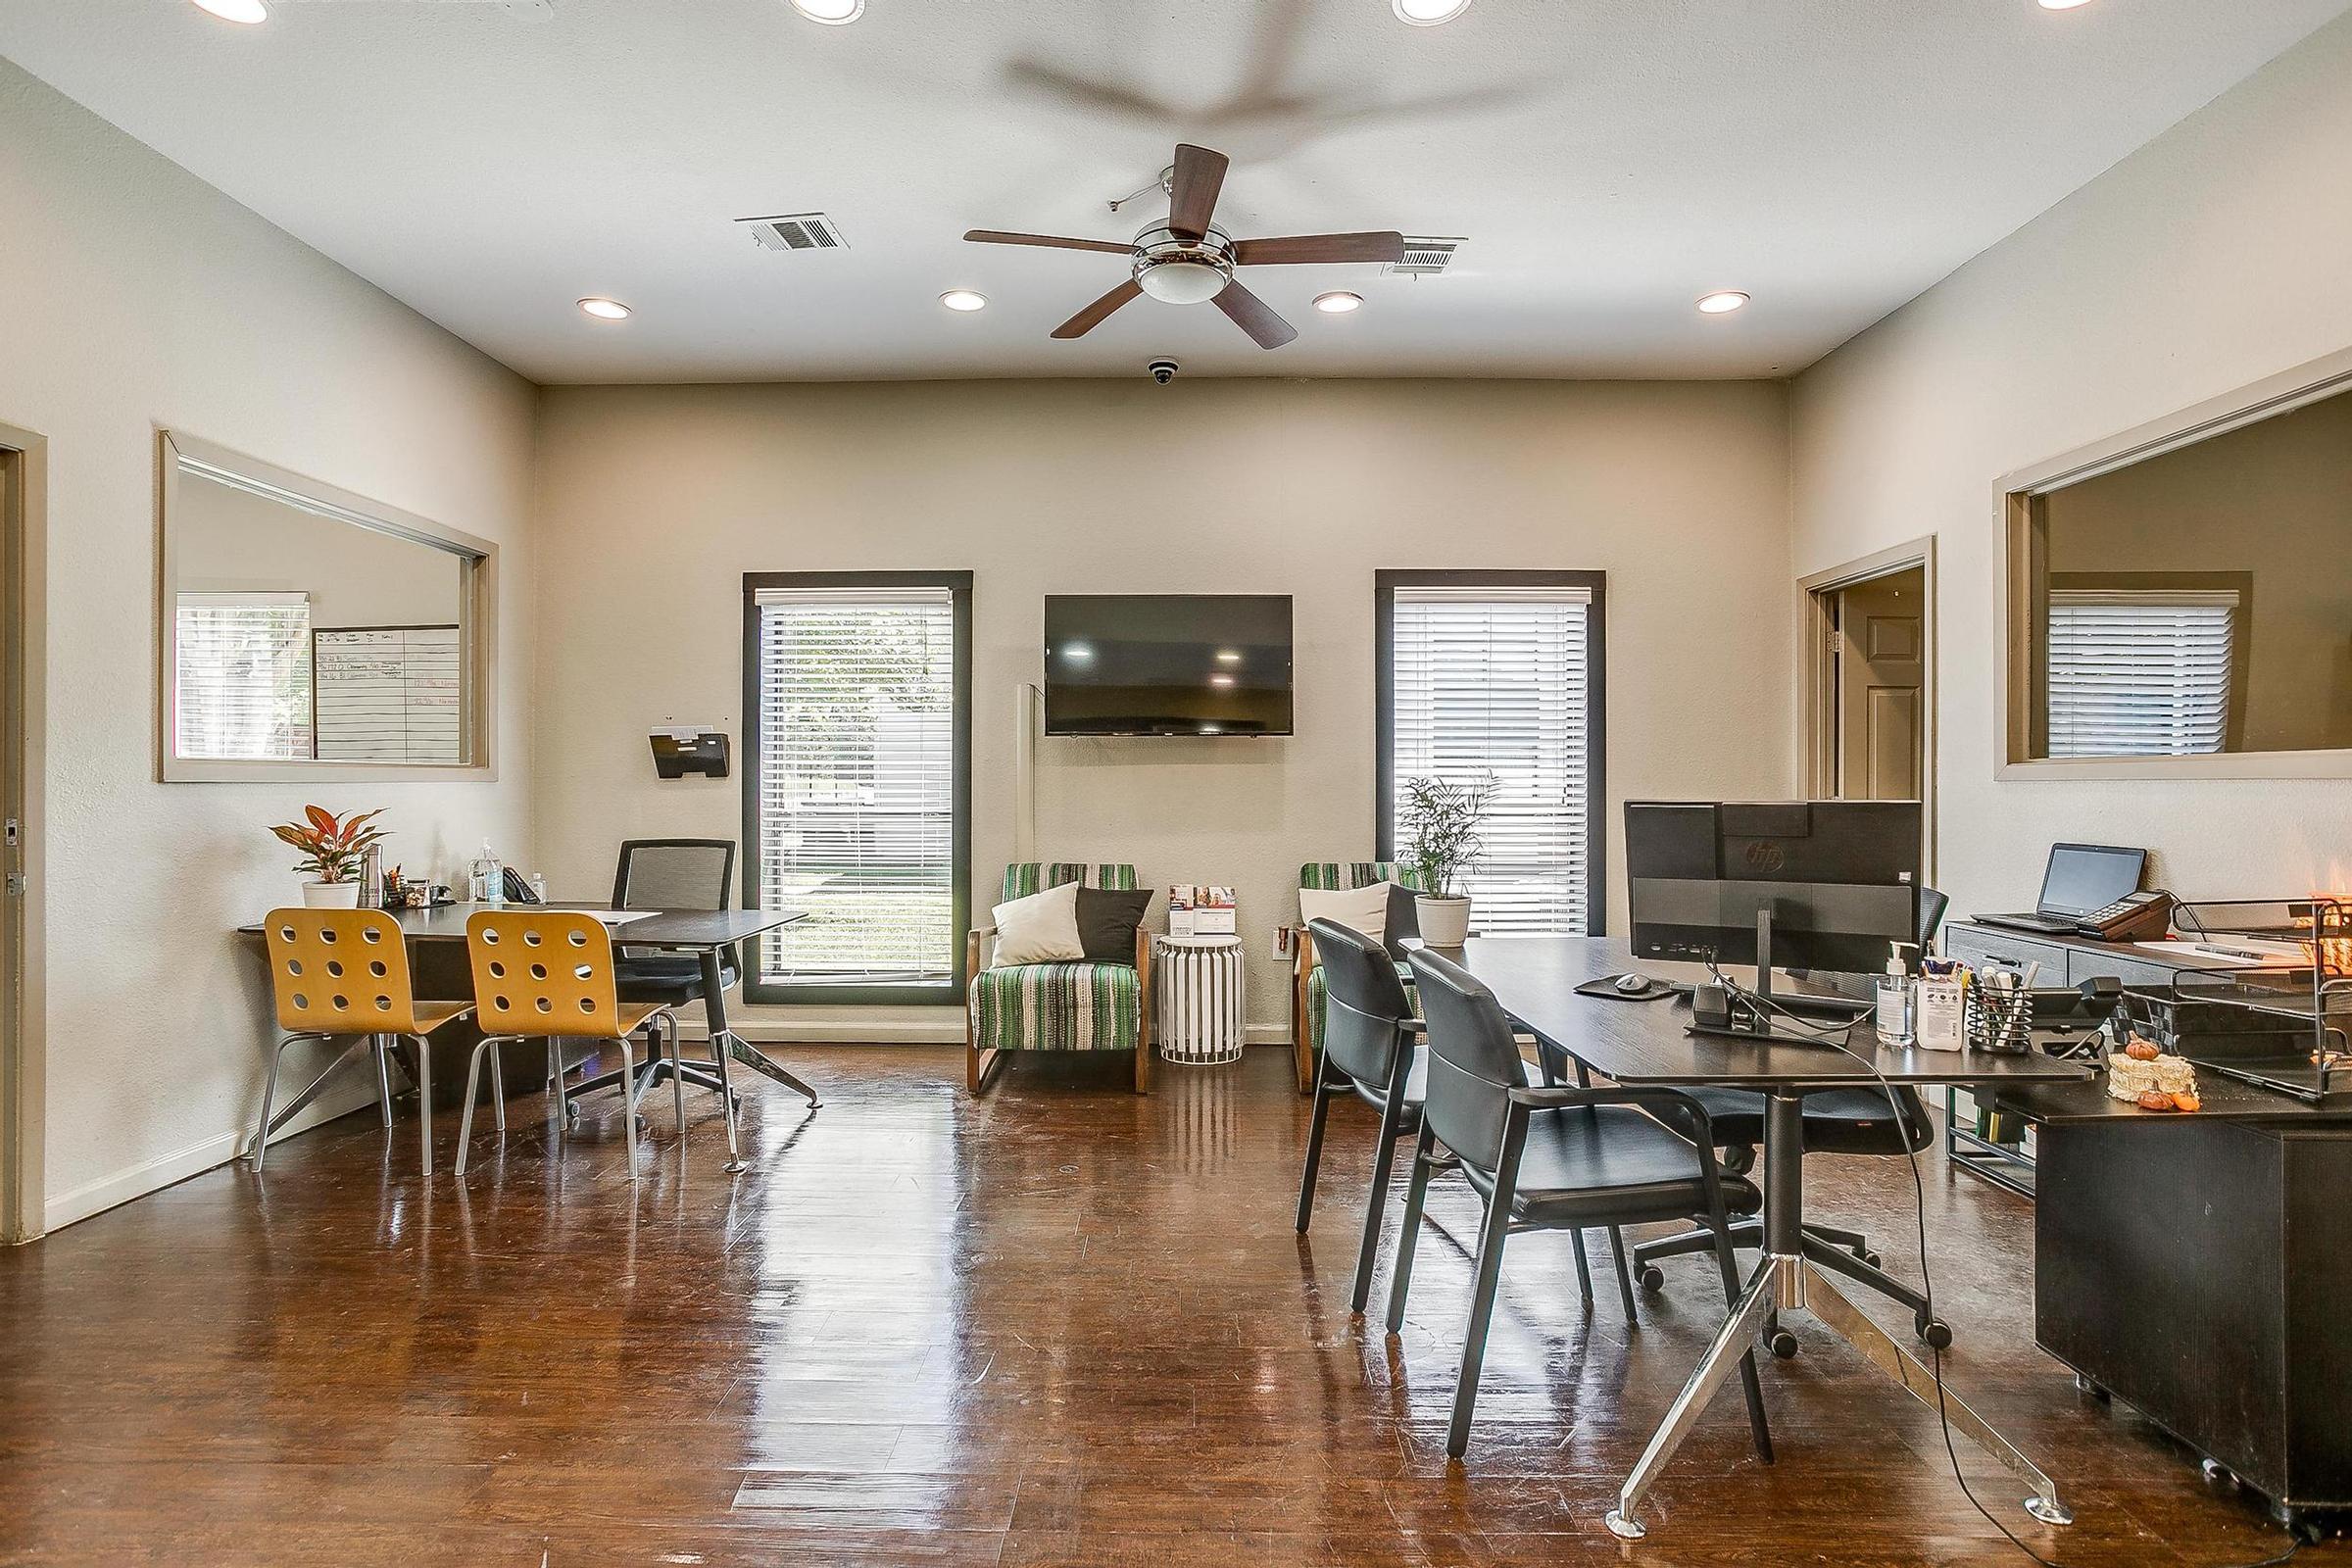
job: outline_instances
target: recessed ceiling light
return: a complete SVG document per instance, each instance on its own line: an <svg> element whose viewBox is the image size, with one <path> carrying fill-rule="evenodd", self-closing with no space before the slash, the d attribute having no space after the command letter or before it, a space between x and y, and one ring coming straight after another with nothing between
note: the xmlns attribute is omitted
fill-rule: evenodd
<svg viewBox="0 0 2352 1568"><path fill-rule="evenodd" d="M222 20L237 24L252 24L265 22L270 14L265 0L193 0L199 9Z"/></svg>
<svg viewBox="0 0 2352 1568"><path fill-rule="evenodd" d="M953 289L940 295L940 304L953 311L967 313L981 311L988 303L985 297L978 292L966 289Z"/></svg>
<svg viewBox="0 0 2352 1568"><path fill-rule="evenodd" d="M1701 296L1695 303L1696 309L1703 314L1714 315L1723 315L1739 311L1749 303L1750 297L1747 293L1735 290L1720 290Z"/></svg>
<svg viewBox="0 0 2352 1568"><path fill-rule="evenodd" d="M2058 11L2074 9L2089 3L2089 0L2039 0L2040 7L2047 10Z"/></svg>
<svg viewBox="0 0 2352 1568"><path fill-rule="evenodd" d="M1440 24L1456 19L1468 9L1471 0L1393 0L1394 10L1399 19L1411 24L1425 26Z"/></svg>
<svg viewBox="0 0 2352 1568"><path fill-rule="evenodd" d="M795 10L810 21L829 25L844 24L858 20L864 9L864 0L790 0Z"/></svg>
<svg viewBox="0 0 2352 1568"><path fill-rule="evenodd" d="M625 319L633 314L631 308L619 301L603 297L588 297L577 301L580 310L592 317L603 320L613 321Z"/></svg>
<svg viewBox="0 0 2352 1568"><path fill-rule="evenodd" d="M1326 292L1315 297L1312 303L1317 310L1326 314L1345 314L1354 312L1363 305L1362 296L1349 291L1340 290Z"/></svg>
<svg viewBox="0 0 2352 1568"><path fill-rule="evenodd" d="M1231 687L1235 685L1237 679L1229 673L1214 673L1207 678L1210 685L1220 687Z"/></svg>
<svg viewBox="0 0 2352 1568"><path fill-rule="evenodd" d="M1221 662L1231 664L1237 664L1243 662L1244 655L1236 650L1219 650L1215 655L1216 660Z"/></svg>
<svg viewBox="0 0 2352 1568"><path fill-rule="evenodd" d="M1095 651L1091 644L1080 642L1072 642L1064 645L1062 652L1064 659L1074 661L1088 661L1094 659Z"/></svg>

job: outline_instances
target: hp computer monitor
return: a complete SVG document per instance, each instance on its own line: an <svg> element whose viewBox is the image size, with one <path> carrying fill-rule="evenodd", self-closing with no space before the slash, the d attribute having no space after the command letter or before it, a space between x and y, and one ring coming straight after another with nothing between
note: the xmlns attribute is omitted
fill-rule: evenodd
<svg viewBox="0 0 2352 1568"><path fill-rule="evenodd" d="M1917 943L1923 810L1918 802L1819 801L1785 803L1629 803L1625 810L1633 954L1642 958L1757 966L1759 980L1769 988L1772 967L1857 974L1883 970L1892 942Z"/></svg>

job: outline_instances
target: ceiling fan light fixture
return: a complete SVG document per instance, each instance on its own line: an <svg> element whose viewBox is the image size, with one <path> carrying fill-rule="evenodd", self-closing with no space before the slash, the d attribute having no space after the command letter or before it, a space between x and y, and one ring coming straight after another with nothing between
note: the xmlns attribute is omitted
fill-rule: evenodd
<svg viewBox="0 0 2352 1568"><path fill-rule="evenodd" d="M1223 291L1230 279L1226 271L1206 262L1172 260L1144 266L1138 270L1137 281L1146 294L1164 303L1187 305L1205 303Z"/></svg>
<svg viewBox="0 0 2352 1568"><path fill-rule="evenodd" d="M1400 21L1415 26L1434 26L1455 20L1468 9L1471 0L1392 0L1394 11Z"/></svg>
<svg viewBox="0 0 2352 1568"><path fill-rule="evenodd" d="M258 24L268 20L269 12L266 0L192 0L198 8L220 20L242 24Z"/></svg>
<svg viewBox="0 0 2352 1568"><path fill-rule="evenodd" d="M616 300L605 297L586 297L577 302L579 309L590 317L607 321L619 321L628 318L633 313L630 307Z"/></svg>
<svg viewBox="0 0 2352 1568"><path fill-rule="evenodd" d="M1696 310L1703 314L1716 316L1727 315L1744 308L1750 301L1750 296L1745 292L1735 290L1717 290L1701 296L1695 303Z"/></svg>
<svg viewBox="0 0 2352 1568"><path fill-rule="evenodd" d="M1312 302L1315 309L1325 314L1338 315L1349 314L1360 309L1364 302L1362 296L1351 291L1336 290L1317 295Z"/></svg>
<svg viewBox="0 0 2352 1568"><path fill-rule="evenodd" d="M940 295L940 303L949 310L961 313L977 312L985 308L988 302L986 297L976 291L965 289L952 289Z"/></svg>
<svg viewBox="0 0 2352 1568"><path fill-rule="evenodd" d="M789 0L794 9L808 21L828 25L842 25L858 21L864 11L864 0Z"/></svg>

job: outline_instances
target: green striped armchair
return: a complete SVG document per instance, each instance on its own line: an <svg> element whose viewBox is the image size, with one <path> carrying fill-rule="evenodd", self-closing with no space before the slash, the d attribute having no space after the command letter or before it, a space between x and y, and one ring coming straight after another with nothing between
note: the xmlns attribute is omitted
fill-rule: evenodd
<svg viewBox="0 0 2352 1568"><path fill-rule="evenodd" d="M1006 1052L1134 1052L1136 1093L1150 1092L1151 932L1139 927L1134 964L1061 962L987 967L995 935L993 927L971 931L967 940L967 1090L982 1095ZM1007 902L1070 882L1102 889L1135 889L1138 885L1134 865L1117 863L1021 862L1007 866L998 902Z"/></svg>
<svg viewBox="0 0 2352 1568"><path fill-rule="evenodd" d="M1312 1093L1317 1054L1320 1048L1326 991L1325 978L1314 957L1312 940L1301 917L1293 930L1294 977L1292 991L1292 1028L1299 1094ZM1298 886L1303 890L1347 890L1390 880L1413 889L1421 886L1416 871L1399 861L1309 862L1300 865Z"/></svg>

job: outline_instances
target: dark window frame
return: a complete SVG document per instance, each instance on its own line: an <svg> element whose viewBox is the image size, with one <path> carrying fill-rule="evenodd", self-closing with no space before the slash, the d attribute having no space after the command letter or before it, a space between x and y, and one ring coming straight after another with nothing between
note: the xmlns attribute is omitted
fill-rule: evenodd
<svg viewBox="0 0 2352 1568"><path fill-rule="evenodd" d="M1396 593L1399 587L1574 587L1589 590L1586 710L1588 744L1587 772L1587 934L1604 936L1607 906L1607 829L1605 691L1606 573L1600 570L1477 569L1396 569L1375 571L1376 672L1375 807L1377 859L1393 860L1396 853L1394 817L1395 618Z"/></svg>
<svg viewBox="0 0 2352 1568"><path fill-rule="evenodd" d="M952 951L950 983L940 986L781 986L762 983L758 952L746 953L744 999L755 1005L964 1005L967 985L965 933L970 929L971 733L974 572L961 571L826 571L744 572L742 644L744 750L741 792L743 805L743 898L746 908L758 906L761 861L760 791L762 748L758 595L764 589L859 588L946 588L951 592L953 624Z"/></svg>

